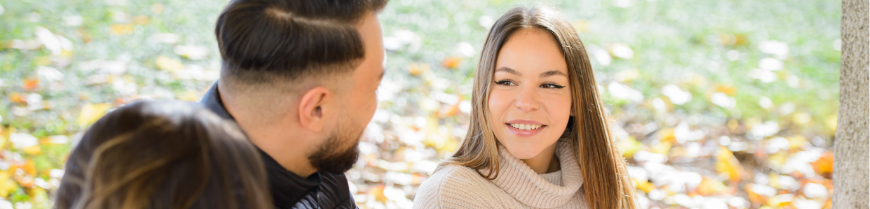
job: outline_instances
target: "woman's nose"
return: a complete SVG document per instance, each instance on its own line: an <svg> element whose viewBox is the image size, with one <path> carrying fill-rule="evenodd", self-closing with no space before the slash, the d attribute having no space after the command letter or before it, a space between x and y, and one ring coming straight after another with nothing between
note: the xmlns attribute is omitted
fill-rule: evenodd
<svg viewBox="0 0 870 209"><path fill-rule="evenodd" d="M536 110L540 108L540 104L537 95L534 88L530 88L526 87L527 88L523 88L517 98L515 104L516 107L525 112Z"/></svg>

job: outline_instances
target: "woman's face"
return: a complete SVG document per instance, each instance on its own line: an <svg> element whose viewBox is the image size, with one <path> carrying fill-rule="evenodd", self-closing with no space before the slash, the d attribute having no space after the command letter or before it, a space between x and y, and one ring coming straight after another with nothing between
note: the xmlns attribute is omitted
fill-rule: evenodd
<svg viewBox="0 0 870 209"><path fill-rule="evenodd" d="M566 62L555 39L546 31L539 29L521 29L511 35L498 53L488 105L491 118L492 129L499 142L507 148L511 155L519 159L528 159L538 156L544 150L548 148L554 148L556 143L565 130L571 114L572 99Z"/></svg>

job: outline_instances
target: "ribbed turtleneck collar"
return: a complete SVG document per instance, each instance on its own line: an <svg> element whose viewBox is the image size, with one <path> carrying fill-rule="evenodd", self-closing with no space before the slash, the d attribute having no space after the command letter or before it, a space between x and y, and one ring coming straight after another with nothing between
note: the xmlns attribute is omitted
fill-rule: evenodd
<svg viewBox="0 0 870 209"><path fill-rule="evenodd" d="M555 154L560 162L561 170L556 172L545 174L538 174L522 161L514 157L502 146L499 147L500 161L500 170L498 175L492 182L505 191L515 199L529 206L539 208L551 208L563 205L571 199L578 191L582 187L583 182L579 165L576 160L570 143L564 140L558 140Z"/></svg>

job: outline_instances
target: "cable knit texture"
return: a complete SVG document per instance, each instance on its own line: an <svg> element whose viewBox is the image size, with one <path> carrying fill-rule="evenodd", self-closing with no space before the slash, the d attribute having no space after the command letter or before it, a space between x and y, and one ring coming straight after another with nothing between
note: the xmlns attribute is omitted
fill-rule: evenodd
<svg viewBox="0 0 870 209"><path fill-rule="evenodd" d="M493 180L488 180L482 177L473 169L464 166L448 165L440 168L427 180L420 187L415 198L414 208L577 208L581 209L588 208L582 187L583 182L579 167L570 144L563 140L558 140L556 156L560 160L561 170L545 174L538 174L522 161L511 156L503 146L499 150L501 167L498 177ZM485 169L481 173L488 173Z"/></svg>

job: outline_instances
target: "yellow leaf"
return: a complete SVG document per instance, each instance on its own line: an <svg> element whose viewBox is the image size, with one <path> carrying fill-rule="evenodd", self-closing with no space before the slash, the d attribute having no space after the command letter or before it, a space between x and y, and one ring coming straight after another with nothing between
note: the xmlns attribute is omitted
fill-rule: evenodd
<svg viewBox="0 0 870 209"><path fill-rule="evenodd" d="M715 166L717 171L721 173L726 173L728 176L730 181L734 182L738 182L745 177L745 172L739 162L736 158L731 151L724 147L720 147L719 151L716 157L717 161Z"/></svg>
<svg viewBox="0 0 870 209"><path fill-rule="evenodd" d="M794 198L792 194L784 194L782 195L777 195L773 197L771 197L766 204L775 208L782 208L785 206L790 205Z"/></svg>
<svg viewBox="0 0 870 209"><path fill-rule="evenodd" d="M83 126L87 126L95 122L104 115L107 110L111 107L110 104L105 103L95 104L87 103L89 104L85 104L81 111L77 121L79 125Z"/></svg>
<svg viewBox="0 0 870 209"><path fill-rule="evenodd" d="M589 26L589 25L588 21L584 20L575 20L577 21L572 22L572 26L574 27L577 32L585 32L588 30Z"/></svg>
<svg viewBox="0 0 870 209"><path fill-rule="evenodd" d="M34 61L34 65L42 66L46 66L51 64L51 57L49 56L39 56L41 57L37 57Z"/></svg>
<svg viewBox="0 0 870 209"><path fill-rule="evenodd" d="M707 196L719 194L723 194L725 192L728 187L720 181L714 179L708 178L704 177L701 182L696 189L698 193L702 195L703 196Z"/></svg>
<svg viewBox="0 0 870 209"><path fill-rule="evenodd" d="M762 122L760 117L756 116L745 120L744 122L744 126L748 129L752 129L755 125L761 124L761 122Z"/></svg>
<svg viewBox="0 0 870 209"><path fill-rule="evenodd" d="M156 60L156 64L160 69L171 72L176 72L184 68L184 65L179 60L170 58L162 55L159 55Z"/></svg>
<svg viewBox="0 0 870 209"><path fill-rule="evenodd" d="M198 101L200 96L200 94L193 90L188 90L179 96L180 101L181 100L188 101Z"/></svg>
<svg viewBox="0 0 870 209"><path fill-rule="evenodd" d="M716 87L716 91L724 93L729 96L733 96L736 94L736 90L734 86L733 88L733 85L717 85Z"/></svg>
<svg viewBox="0 0 870 209"><path fill-rule="evenodd" d="M772 154L767 157L767 162L769 166L773 167L778 168L784 164L787 158L787 157L786 153L782 152L777 152L779 153Z"/></svg>
<svg viewBox="0 0 870 209"><path fill-rule="evenodd" d="M3 126L0 126L0 149L5 144L6 140L7 134Z"/></svg>
<svg viewBox="0 0 870 209"><path fill-rule="evenodd" d="M9 193L10 193L18 189L18 185L17 184L12 178L12 171L10 170L6 170L4 171L0 171L0 197L8 197Z"/></svg>
<svg viewBox="0 0 870 209"><path fill-rule="evenodd" d="M617 81L625 83L628 83L640 77L640 72L636 69L632 69L628 70L625 70L618 73L614 76Z"/></svg>
<svg viewBox="0 0 870 209"><path fill-rule="evenodd" d="M647 193L656 188L653 184L647 181L643 181L633 178L632 179L635 183L637 188Z"/></svg>
<svg viewBox="0 0 870 209"><path fill-rule="evenodd" d="M41 149L40 146L36 145L38 146L31 146L23 148L23 152L27 154L33 155L37 155L41 153Z"/></svg>
<svg viewBox="0 0 870 209"><path fill-rule="evenodd" d="M659 130L659 134L661 137L661 141L664 142L675 142L676 140L674 133L674 129L672 128L663 128L660 132Z"/></svg>
<svg viewBox="0 0 870 209"><path fill-rule="evenodd" d="M444 145L443 149L440 150L440 151L448 153L452 153L456 151L458 149L459 145L459 141L454 139L447 139Z"/></svg>
<svg viewBox="0 0 870 209"><path fill-rule="evenodd" d="M64 51L63 49L60 56L64 58L70 58L74 55L73 51L64 49Z"/></svg>
<svg viewBox="0 0 870 209"><path fill-rule="evenodd" d="M789 140L790 149L795 149L800 148L806 145L807 143L807 139L800 135L796 135L794 136L786 138Z"/></svg>
<svg viewBox="0 0 870 209"><path fill-rule="evenodd" d="M825 127L832 133L836 131L837 125L837 115L831 115L825 118Z"/></svg>
<svg viewBox="0 0 870 209"><path fill-rule="evenodd" d="M635 153L643 148L643 145L639 142L633 137L629 136L628 138L621 140L620 141L618 147L623 157L627 158L631 158L633 155Z"/></svg>
<svg viewBox="0 0 870 209"><path fill-rule="evenodd" d="M651 147L651 152L659 154L668 155L669 152L673 144L671 141L661 141L661 142Z"/></svg>
<svg viewBox="0 0 870 209"><path fill-rule="evenodd" d="M115 35L125 35L132 34L134 29L134 26L130 24L116 24L110 27L110 34Z"/></svg>
<svg viewBox="0 0 870 209"><path fill-rule="evenodd" d="M737 132L737 128L739 127L739 122L735 119L730 119L727 123L727 128L732 132Z"/></svg>
<svg viewBox="0 0 870 209"><path fill-rule="evenodd" d="M803 112L799 112L801 113L798 113L793 116L793 120L796 124L801 125L805 125L811 122L811 116L807 113Z"/></svg>

